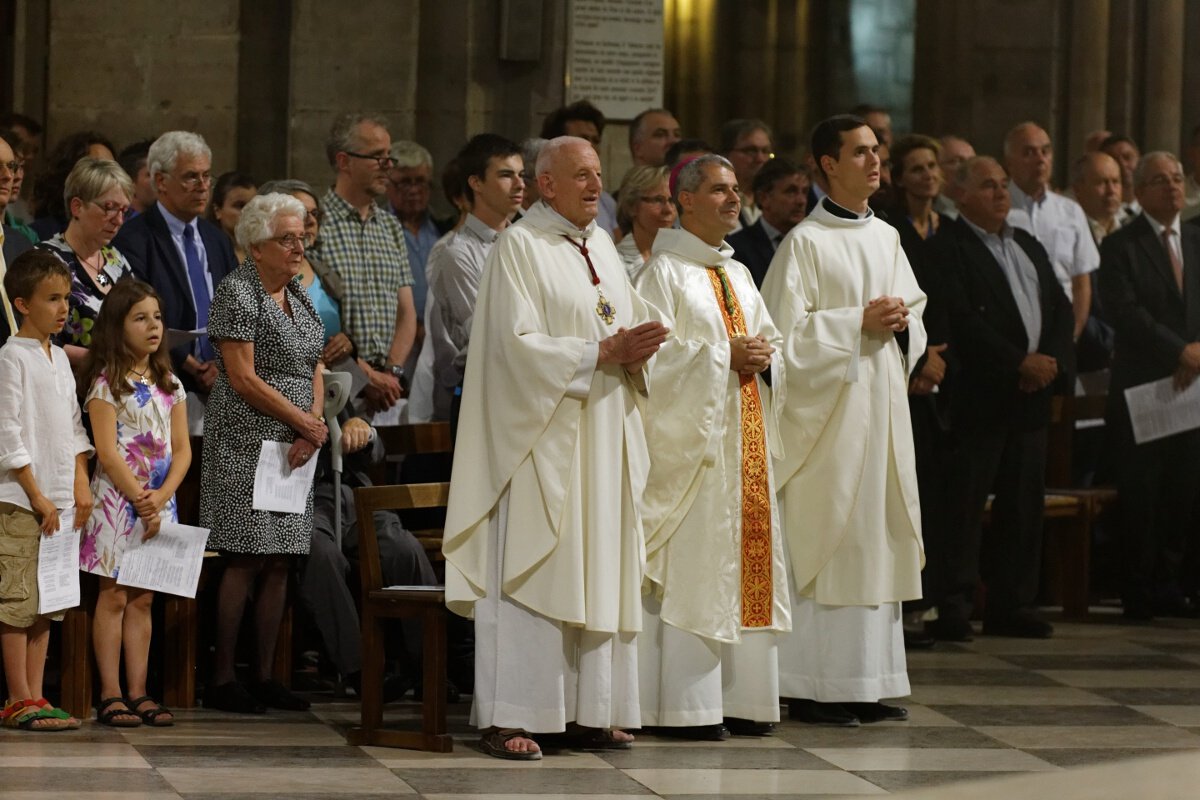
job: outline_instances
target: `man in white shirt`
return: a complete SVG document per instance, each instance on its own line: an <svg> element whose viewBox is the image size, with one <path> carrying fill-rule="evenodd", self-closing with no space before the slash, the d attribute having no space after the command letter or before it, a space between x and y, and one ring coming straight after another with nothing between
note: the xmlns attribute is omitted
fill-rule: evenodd
<svg viewBox="0 0 1200 800"><path fill-rule="evenodd" d="M523 162L519 145L498 135L485 133L473 137L455 158L465 180L466 199L471 209L462 227L455 232L431 265L433 313L439 315L448 342L434 342L434 369L433 406L435 419L449 419L452 397L462 382L471 322L485 261L497 237L521 207L523 195Z"/></svg>
<svg viewBox="0 0 1200 800"><path fill-rule="evenodd" d="M1009 130L1004 143L1005 166L1011 178L1010 190L1012 209L1008 221L1012 226L1023 228L1036 236L1049 255L1057 277L1074 309L1074 337L1078 338L1088 320L1091 304L1091 285L1089 274L1099 268L1099 254L1085 216L1078 203L1054 192L1050 185L1053 163L1053 149L1049 135L1036 123L1024 122Z"/></svg>

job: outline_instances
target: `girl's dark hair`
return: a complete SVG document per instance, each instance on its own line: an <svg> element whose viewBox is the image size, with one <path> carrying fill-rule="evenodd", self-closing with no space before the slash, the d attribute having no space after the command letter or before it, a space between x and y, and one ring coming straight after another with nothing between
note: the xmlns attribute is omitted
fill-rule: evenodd
<svg viewBox="0 0 1200 800"><path fill-rule="evenodd" d="M235 171L224 173L217 178L213 186L211 200L207 217L209 221L216 222L216 211L222 207L229 192L236 188L257 189L257 182L247 174Z"/></svg>
<svg viewBox="0 0 1200 800"><path fill-rule="evenodd" d="M131 390L125 378L136 360L123 338L125 321L133 306L147 298L153 298L162 305L158 294L152 286L139 280L128 278L116 283L106 296L92 332L92 342L86 357L79 386L84 392L96 381L102 372L107 376L111 392L117 403ZM150 354L148 376L160 390L170 393L175 391L179 386L171 371L170 355L166 343L167 330L164 324L163 339L158 350Z"/></svg>
<svg viewBox="0 0 1200 800"><path fill-rule="evenodd" d="M89 148L95 144L103 145L112 153L116 152L110 140L102 134L94 131L81 131L69 135L58 141L47 157L45 170L36 178L33 188L32 203L35 217L51 217L64 222L69 218L63 194L67 177L80 159L88 155Z"/></svg>

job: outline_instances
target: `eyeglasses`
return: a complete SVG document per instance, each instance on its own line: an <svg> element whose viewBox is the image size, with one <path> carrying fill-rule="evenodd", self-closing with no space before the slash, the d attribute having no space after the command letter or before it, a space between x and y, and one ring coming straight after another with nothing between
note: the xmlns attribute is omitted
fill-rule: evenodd
<svg viewBox="0 0 1200 800"><path fill-rule="evenodd" d="M109 219L115 219L118 217L123 217L128 214L130 207L129 205L114 203L109 203L101 204L95 201L90 201L90 203L100 209L104 216Z"/></svg>
<svg viewBox="0 0 1200 800"><path fill-rule="evenodd" d="M15 161L4 162L0 162L0 167L5 169L12 174L15 175L23 172L24 166L23 162L19 162L14 160Z"/></svg>
<svg viewBox="0 0 1200 800"><path fill-rule="evenodd" d="M306 217L316 223L321 223L324 217L324 213L320 208L315 208L306 212Z"/></svg>
<svg viewBox="0 0 1200 800"><path fill-rule="evenodd" d="M375 161L380 169L389 169L397 165L397 160L387 155L377 155L365 154L348 151L341 151L349 156L355 158Z"/></svg>
<svg viewBox="0 0 1200 800"><path fill-rule="evenodd" d="M758 147L747 145L742 147L736 148L732 151L750 157L757 155L765 156L768 159L772 159L775 157L771 147Z"/></svg>
<svg viewBox="0 0 1200 800"><path fill-rule="evenodd" d="M304 251L304 245L303 238L294 234L288 234L283 236L273 237L269 240L277 243L290 252L299 250Z"/></svg>
<svg viewBox="0 0 1200 800"><path fill-rule="evenodd" d="M203 186L211 186L213 179L211 172L206 172L202 173L188 173L181 177L169 175L185 189L190 191Z"/></svg>
<svg viewBox="0 0 1200 800"><path fill-rule="evenodd" d="M1161 174L1153 177L1146 181L1146 185L1157 188L1176 185L1184 185L1184 179L1182 173L1177 172L1170 174Z"/></svg>
<svg viewBox="0 0 1200 800"><path fill-rule="evenodd" d="M427 189L431 187L431 181L427 179L406 177L407 178L395 179L389 178L389 182L395 187L399 189Z"/></svg>

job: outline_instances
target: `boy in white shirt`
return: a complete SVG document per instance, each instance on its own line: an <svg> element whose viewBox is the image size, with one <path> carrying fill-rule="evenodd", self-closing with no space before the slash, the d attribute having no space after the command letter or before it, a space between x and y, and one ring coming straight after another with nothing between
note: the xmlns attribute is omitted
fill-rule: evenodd
<svg viewBox="0 0 1200 800"><path fill-rule="evenodd" d="M0 349L0 641L8 698L0 718L5 726L31 730L57 730L79 726L79 721L48 703L41 695L50 619L61 619L63 614L40 616L37 571L40 535L50 535L59 529L59 510L74 507L74 528L81 529L90 515L93 502L86 466L92 449L83 427L74 378L65 352L50 339L61 331L69 315L70 272L54 254L40 250L31 250L18 257L8 268L3 280L5 292L21 318L19 330Z"/></svg>

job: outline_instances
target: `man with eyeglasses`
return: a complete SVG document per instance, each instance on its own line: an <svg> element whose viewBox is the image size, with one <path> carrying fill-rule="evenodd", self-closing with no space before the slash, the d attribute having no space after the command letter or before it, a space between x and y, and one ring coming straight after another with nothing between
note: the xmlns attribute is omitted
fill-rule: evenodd
<svg viewBox="0 0 1200 800"><path fill-rule="evenodd" d="M164 325L169 329L184 330L207 329L210 303L218 283L238 266L230 239L215 225L202 218L210 198L212 182L210 147L199 134L187 131L169 131L154 141L147 154L148 171L157 193L157 203L123 225L112 243L128 260L136 277L153 285L160 295ZM175 369L193 401L210 393L217 376L215 353L206 335L171 350ZM202 410L202 405L192 402L188 409Z"/></svg>
<svg viewBox="0 0 1200 800"><path fill-rule="evenodd" d="M388 173L387 203L403 226L409 264L413 279L413 299L417 317L418 333L417 341L423 341L423 324L428 286L426 271L429 255L434 244L454 226L455 217L437 218L433 216L430 205L433 171L433 158L426 148L414 141L393 142L390 152L395 164ZM414 354L420 347L413 347Z"/></svg>
<svg viewBox="0 0 1200 800"><path fill-rule="evenodd" d="M1182 167L1173 153L1153 152L1141 157L1133 173L1134 193L1143 213L1102 241L1099 290L1104 312L1116 331L1106 424L1110 432L1122 509L1123 578L1122 599L1125 616L1137 620L1194 613L1195 607L1185 595L1196 590L1194 574L1181 561L1195 545L1195 507L1200 488L1200 431L1193 429L1139 444L1134 437L1123 391L1129 387L1170 378L1177 393L1192 385L1200 372L1200 226L1181 223L1185 181Z"/></svg>
<svg viewBox="0 0 1200 800"><path fill-rule="evenodd" d="M367 412L384 412L395 407L407 389L405 365L415 341L417 322L413 291L413 280L403 226L396 216L380 208L375 201L387 193L390 170L397 165L391 154L391 141L384 118L361 113L342 114L334 121L326 146L326 155L335 172L335 183L320 201L325 214L317 250L324 262L344 279L345 293L342 305L343 327L368 365L368 384L363 395Z"/></svg>
<svg viewBox="0 0 1200 800"><path fill-rule="evenodd" d="M752 196L745 194L745 190L753 186L754 179L759 170L774 157L771 128L760 119L732 119L721 127L719 152L733 164L742 194L742 206L736 231L749 226L758 220L762 213Z"/></svg>
<svg viewBox="0 0 1200 800"><path fill-rule="evenodd" d="M19 171L19 164L11 146L5 138L0 138L0 218L4 217L7 205L16 195L17 175ZM14 261L17 256L33 247L33 243L26 237L6 222L0 240L2 251L0 255L0 282L2 280L6 264ZM16 320L10 300L0 288L0 344L2 344L16 328Z"/></svg>

